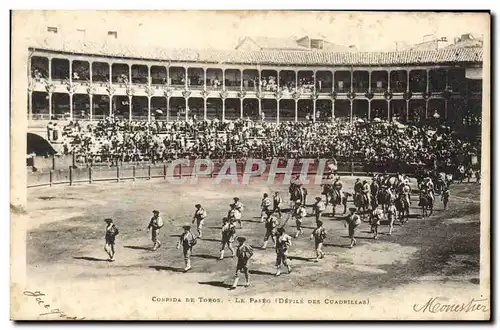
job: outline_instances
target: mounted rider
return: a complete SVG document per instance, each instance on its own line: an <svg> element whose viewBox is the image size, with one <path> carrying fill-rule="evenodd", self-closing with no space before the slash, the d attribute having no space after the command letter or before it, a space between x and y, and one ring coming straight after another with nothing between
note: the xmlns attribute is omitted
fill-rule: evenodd
<svg viewBox="0 0 500 330"><path fill-rule="evenodd" d="M363 180L362 192L367 201L367 204L370 205L371 205L371 193L370 186L367 181L368 180Z"/></svg>
<svg viewBox="0 0 500 330"><path fill-rule="evenodd" d="M332 192L333 188L333 184L335 180L335 176L333 172L330 172L330 173L324 176L323 178L323 182L321 186L323 189L323 193L327 198L327 202L328 200L328 194L330 194Z"/></svg>
<svg viewBox="0 0 500 330"><path fill-rule="evenodd" d="M372 198L372 200L376 201L378 196L378 194L380 189L379 184L377 181L376 175L375 174L372 178L372 181L370 186Z"/></svg>
<svg viewBox="0 0 500 330"><path fill-rule="evenodd" d="M420 184L420 189L426 192L429 197L431 198L431 199L433 203L435 199L434 196L434 184L429 176L426 176L422 181L421 186Z"/></svg>
<svg viewBox="0 0 500 330"><path fill-rule="evenodd" d="M411 189L409 185L409 180L407 179L405 179L403 187L400 193L400 194L405 199L408 204L409 206L410 204L410 197Z"/></svg>
<svg viewBox="0 0 500 330"><path fill-rule="evenodd" d="M356 178L354 185L354 194L356 195L361 193L362 191L363 185L359 178Z"/></svg>
<svg viewBox="0 0 500 330"><path fill-rule="evenodd" d="M292 194L293 194L296 189L300 189L302 186L302 184L300 180L300 175L298 174L291 178L291 179L289 187L290 201L290 206L293 207L293 204L295 201Z"/></svg>
<svg viewBox="0 0 500 330"><path fill-rule="evenodd" d="M341 203L343 194L343 184L341 180L340 181L340 176L337 175L333 183L333 187L335 191L336 191L338 195L337 198L337 202L340 203Z"/></svg>

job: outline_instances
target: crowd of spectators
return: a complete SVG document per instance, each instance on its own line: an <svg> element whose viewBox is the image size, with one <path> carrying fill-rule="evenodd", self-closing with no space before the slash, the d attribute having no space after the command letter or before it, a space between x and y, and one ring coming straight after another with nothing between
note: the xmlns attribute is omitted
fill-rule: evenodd
<svg viewBox="0 0 500 330"><path fill-rule="evenodd" d="M471 155L476 155L479 148L474 141L466 141L446 126L436 125L407 126L397 122L387 122L381 121L366 123L361 120L352 122L337 120L330 122L288 122L274 123L246 120L229 121L225 122L217 120L205 121L183 121L173 122L155 121L151 122L122 120L108 117L106 120L92 123L74 121L59 129L63 143L63 149L65 154L75 154L77 161L86 163L143 161L158 162L182 158L240 159L249 158L267 159L272 157L293 158L334 158L339 161L370 162L395 162L431 166L442 165L456 167L468 163Z"/></svg>

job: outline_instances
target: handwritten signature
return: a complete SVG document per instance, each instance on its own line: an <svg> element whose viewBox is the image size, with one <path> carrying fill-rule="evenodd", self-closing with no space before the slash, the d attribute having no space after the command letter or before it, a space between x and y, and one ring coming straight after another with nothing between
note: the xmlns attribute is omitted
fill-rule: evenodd
<svg viewBox="0 0 500 330"><path fill-rule="evenodd" d="M489 311L489 305L482 304L489 300L486 298L482 299L478 299L472 298L469 302L453 303L442 303L438 302L439 299L444 300L446 299L442 297L431 297L426 303L421 306L414 304L412 309L416 312L420 312L425 313L425 312L434 313L446 313L453 312L457 313L461 312L465 313L478 311L487 312Z"/></svg>
<svg viewBox="0 0 500 330"><path fill-rule="evenodd" d="M71 316L69 316L63 312L64 311L58 308L54 308L44 300L46 296L45 294L39 291L35 291L33 292L29 291L25 291L22 293L26 296L35 298L34 300L36 301L38 305L44 308L48 312L40 313L39 312L39 316L54 315L59 315L60 318L63 318L67 320L83 320L86 318L79 318Z"/></svg>

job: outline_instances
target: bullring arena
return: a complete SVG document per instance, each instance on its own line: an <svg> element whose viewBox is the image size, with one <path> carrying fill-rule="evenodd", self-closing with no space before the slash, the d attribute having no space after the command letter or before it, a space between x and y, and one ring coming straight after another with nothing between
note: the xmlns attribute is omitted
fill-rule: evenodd
<svg viewBox="0 0 500 330"><path fill-rule="evenodd" d="M173 185L162 179L143 180L115 183L78 184L69 188L65 186L30 188L28 194L30 224L27 239L28 278L33 286L60 299L76 299L85 292L96 298L93 303L86 303L76 314L84 315L91 311L96 318L107 318L111 314L102 306L117 302L139 311L130 318L140 318L140 305L155 310L159 315L178 307L200 309L200 304L185 304L151 303L152 299L217 298L229 299L283 297L292 297L320 289L316 297L338 297L347 295L361 303L368 298L379 304L387 303L387 310L397 315L397 309L389 302L401 299L400 295L414 295L423 299L446 288L457 297L466 297L477 290L479 283L479 185L474 183L453 184L451 188L451 198L447 210L437 201L433 217L421 219L415 198L412 202L410 221L403 226L396 225L392 236L387 235L387 226L383 224L379 240L374 240L367 223L361 225L357 234L358 245L348 249L349 241L340 208L332 219L330 205L322 219L328 234L325 246L326 257L315 264L313 244L308 237L314 227L314 217L307 217L304 223L305 235L294 240L289 255L294 272L274 277L274 248L260 249L265 229L259 221L261 193L279 191L287 201L287 185L280 184L279 177L271 187L259 178L252 178L248 185L224 183L216 186L210 178L204 178L196 185ZM222 261L217 260L219 254L221 219L227 212L229 202L238 195L247 208L243 213L243 229L237 229L237 235L244 235L255 249L255 255L250 263L251 287L229 291L236 261L228 256ZM182 252L174 249L183 226L191 221L195 203L201 203L208 212L203 238L194 248L192 261L193 269L184 274ZM116 262L108 263L103 248L103 220L106 216L113 218L120 229L116 250ZM160 236L163 246L155 252L151 251L150 236L146 228L153 209L161 210L165 223ZM319 185L306 185L312 199L322 193ZM231 304L228 309L231 315L244 317L245 312ZM352 189L355 176L342 176L348 191ZM301 315L304 319L328 317L332 315ZM293 232L293 225L289 220L286 232ZM98 293L108 287L112 295ZM290 306L290 312L297 311L297 306ZM342 306L335 306L338 314ZM341 313L333 317L343 318Z"/></svg>

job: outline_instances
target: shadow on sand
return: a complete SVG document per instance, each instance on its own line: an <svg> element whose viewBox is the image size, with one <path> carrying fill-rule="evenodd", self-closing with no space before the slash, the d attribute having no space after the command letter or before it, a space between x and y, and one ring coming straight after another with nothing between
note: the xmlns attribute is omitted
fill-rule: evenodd
<svg viewBox="0 0 500 330"><path fill-rule="evenodd" d="M184 270L183 268L167 266L149 266L149 268L155 269L157 271L165 271L182 272L183 274Z"/></svg>
<svg viewBox="0 0 500 330"><path fill-rule="evenodd" d="M204 285L208 285L216 287L225 288L229 288L232 286L228 284L226 284L222 281L208 281L206 282L198 282L199 284Z"/></svg>
<svg viewBox="0 0 500 330"><path fill-rule="evenodd" d="M249 270L249 273L253 275L260 275L275 276L275 274L270 272L266 272L258 270Z"/></svg>
<svg viewBox="0 0 500 330"><path fill-rule="evenodd" d="M296 256L289 256L288 258L291 260L297 260L309 262L312 262L313 260L312 258L308 258Z"/></svg>
<svg viewBox="0 0 500 330"><path fill-rule="evenodd" d="M149 247L139 246L124 246L124 248L132 249L137 250L141 250L149 251L153 250Z"/></svg>
<svg viewBox="0 0 500 330"><path fill-rule="evenodd" d="M99 258L83 256L81 257L73 257L73 259L81 260L94 261L102 262L103 261L108 261L108 259Z"/></svg>
<svg viewBox="0 0 500 330"><path fill-rule="evenodd" d="M216 256L204 254L198 254L194 255L193 253L192 257L194 258L211 259L218 259L218 257Z"/></svg>

